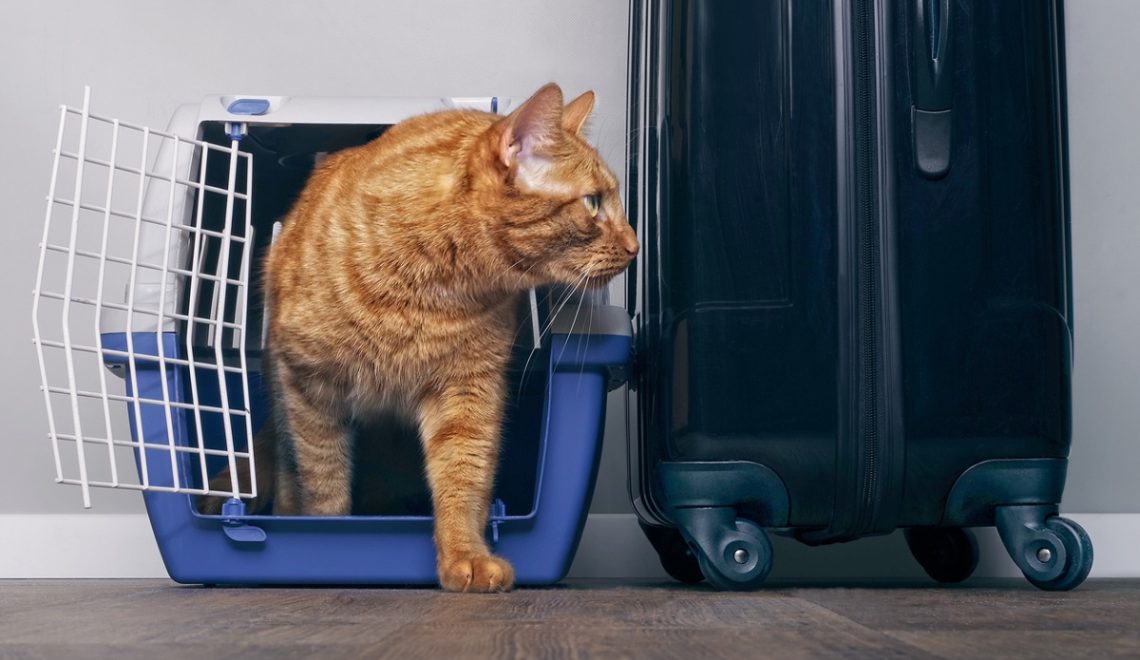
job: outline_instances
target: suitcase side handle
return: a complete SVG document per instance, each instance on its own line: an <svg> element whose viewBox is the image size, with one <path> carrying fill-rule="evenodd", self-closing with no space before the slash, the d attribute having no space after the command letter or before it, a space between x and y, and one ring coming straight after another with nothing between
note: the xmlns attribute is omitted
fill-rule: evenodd
<svg viewBox="0 0 1140 660"><path fill-rule="evenodd" d="M953 36L950 29L952 4L949 0L914 0L911 4L910 47L912 98L912 138L915 166L927 179L938 179L948 174L950 163L953 88Z"/></svg>

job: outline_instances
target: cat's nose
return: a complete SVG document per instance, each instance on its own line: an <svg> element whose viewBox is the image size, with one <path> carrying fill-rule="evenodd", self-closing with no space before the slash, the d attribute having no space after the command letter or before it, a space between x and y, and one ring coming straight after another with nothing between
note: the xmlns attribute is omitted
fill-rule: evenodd
<svg viewBox="0 0 1140 660"><path fill-rule="evenodd" d="M631 257L636 256L639 250L638 242L636 236L631 233L623 239L622 246L627 254Z"/></svg>

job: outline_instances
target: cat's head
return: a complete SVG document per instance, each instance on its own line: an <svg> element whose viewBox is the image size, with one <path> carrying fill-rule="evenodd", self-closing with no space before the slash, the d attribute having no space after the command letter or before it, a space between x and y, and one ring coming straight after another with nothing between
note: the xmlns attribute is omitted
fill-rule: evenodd
<svg viewBox="0 0 1140 660"><path fill-rule="evenodd" d="M482 158L484 190L487 204L496 206L493 234L512 278L525 287L546 282L589 287L601 286L626 269L638 251L638 242L624 212L615 175L580 134L594 104L594 92L586 92L564 106L561 89L552 83L541 88L532 97L487 132Z"/></svg>

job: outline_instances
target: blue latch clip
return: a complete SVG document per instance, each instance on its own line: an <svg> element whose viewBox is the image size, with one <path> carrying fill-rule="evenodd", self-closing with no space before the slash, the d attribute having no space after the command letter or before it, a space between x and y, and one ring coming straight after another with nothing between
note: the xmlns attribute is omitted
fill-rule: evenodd
<svg viewBox="0 0 1140 660"><path fill-rule="evenodd" d="M227 111L231 114L254 116L258 116L266 114L271 108L271 104L268 99L256 98L240 98L231 102L227 107Z"/></svg>
<svg viewBox="0 0 1140 660"><path fill-rule="evenodd" d="M246 524L242 519L245 515L245 504L240 499L231 497L223 504L221 514L223 518L223 531L228 538L237 543L259 545L264 543L267 538L266 532L261 528Z"/></svg>

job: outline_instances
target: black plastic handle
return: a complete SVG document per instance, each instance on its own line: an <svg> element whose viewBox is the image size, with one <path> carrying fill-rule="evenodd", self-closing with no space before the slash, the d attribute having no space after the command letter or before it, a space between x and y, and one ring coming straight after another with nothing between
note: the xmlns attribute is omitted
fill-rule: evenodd
<svg viewBox="0 0 1140 660"><path fill-rule="evenodd" d="M911 39L912 127L915 167L927 178L941 178L948 173L950 165L953 87L953 42L951 30L952 0L913 0L911 4Z"/></svg>

